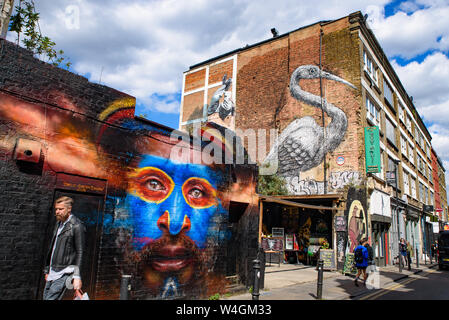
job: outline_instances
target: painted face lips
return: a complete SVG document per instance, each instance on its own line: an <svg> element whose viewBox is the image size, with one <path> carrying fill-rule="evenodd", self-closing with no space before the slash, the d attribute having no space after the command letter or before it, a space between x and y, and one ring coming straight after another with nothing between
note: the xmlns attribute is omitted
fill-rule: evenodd
<svg viewBox="0 0 449 320"><path fill-rule="evenodd" d="M183 234L180 234L174 237L166 235L160 239L146 245L142 251L145 253L145 258L146 264L156 271L161 273L174 272L181 272L197 261L198 250L193 242L188 237Z"/></svg>
<svg viewBox="0 0 449 320"><path fill-rule="evenodd" d="M193 253L185 248L178 245L167 245L157 250L153 250L150 262L154 270L161 272L174 272L179 271L183 269L189 265L194 262L194 257Z"/></svg>

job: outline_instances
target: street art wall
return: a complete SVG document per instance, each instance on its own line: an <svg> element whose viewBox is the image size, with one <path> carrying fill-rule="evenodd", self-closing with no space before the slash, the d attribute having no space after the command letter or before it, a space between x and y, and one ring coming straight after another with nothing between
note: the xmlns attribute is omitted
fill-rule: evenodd
<svg viewBox="0 0 449 320"><path fill-rule="evenodd" d="M363 189L350 188L348 191L348 196L346 206L345 216L347 217L347 225L348 239L346 248L347 252L353 253L354 249L358 246L360 240L364 238L368 238L368 222L367 211L366 196Z"/></svg>
<svg viewBox="0 0 449 320"><path fill-rule="evenodd" d="M184 82L182 94L180 121L180 128L186 131L190 131L193 125L206 122L213 122L235 131L235 115L236 111L235 96L236 80L235 76L236 70L236 56L232 56L222 60L216 61L208 65L193 67L184 74Z"/></svg>
<svg viewBox="0 0 449 320"><path fill-rule="evenodd" d="M0 216L2 228L13 227L14 234L2 229L1 244L5 258L0 264L0 271L10 281L1 283L0 298L38 299L43 283L43 254L48 248L48 234L55 224L51 206L54 198L62 194L72 196L75 200L74 214L78 215L88 227L88 239L89 257L83 280L91 297L98 299L117 299L122 274L131 274L131 299L167 299L205 297L226 291L226 276L238 274L243 283L249 282L250 263L257 253L258 210L254 192L256 171L253 166L216 164L204 161L205 153L225 147L226 143L221 136L202 138L201 134L209 130L201 130L196 138L151 122L134 118L135 98L113 89L91 83L83 78L41 62L22 49L2 40L3 52L0 62L0 149L2 165L1 174L6 182L2 187L2 202ZM230 209L232 200L246 205L238 215ZM234 246L233 262L229 263L229 246ZM216 135L223 128L212 124ZM26 272L28 278L24 281L18 276ZM227 267L233 264L235 269L231 275ZM230 215L234 226L230 228Z"/></svg>
<svg viewBox="0 0 449 320"><path fill-rule="evenodd" d="M325 181L316 181L315 176L310 177L311 170L323 164L326 155L336 150L340 145L347 131L348 125L347 116L341 108L318 95L313 94L301 88L300 81L315 79L326 79L339 82L351 88L356 89L351 83L329 72L325 72L315 65L303 65L296 68L291 76L289 88L291 97L297 101L321 110L328 118L330 122L326 125L317 123L317 119L311 116L304 116L289 123L283 130L264 161L265 165L278 162L278 173L285 178L287 188L290 194L325 194ZM358 171L330 171L327 189L331 191L341 189L349 183L357 184L360 180ZM317 114L313 111L311 115ZM321 174L323 180L325 177Z"/></svg>

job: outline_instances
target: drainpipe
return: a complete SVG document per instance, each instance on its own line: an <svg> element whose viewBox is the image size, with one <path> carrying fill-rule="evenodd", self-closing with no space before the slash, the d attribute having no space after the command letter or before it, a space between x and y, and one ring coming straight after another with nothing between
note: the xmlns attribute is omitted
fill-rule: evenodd
<svg viewBox="0 0 449 320"><path fill-rule="evenodd" d="M325 140L326 138L326 133L325 122L323 106L323 94L322 77L320 72L320 78L319 76L320 84L320 91L321 103L322 119L322 123L324 135ZM326 159L327 153L326 155L325 153L323 162L324 182L324 194L327 194L327 174ZM322 38L324 33L323 32L321 28L320 30L320 36L319 57L319 68L321 72L322 70Z"/></svg>

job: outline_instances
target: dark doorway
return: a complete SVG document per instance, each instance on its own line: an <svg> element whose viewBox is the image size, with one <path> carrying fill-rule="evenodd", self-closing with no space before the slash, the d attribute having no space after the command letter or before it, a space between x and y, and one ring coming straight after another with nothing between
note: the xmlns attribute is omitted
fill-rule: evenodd
<svg viewBox="0 0 449 320"><path fill-rule="evenodd" d="M388 241L388 236L389 224L377 222L372 222L372 245L374 253L374 257L376 265L380 267L386 266L388 262L388 250L389 246Z"/></svg>
<svg viewBox="0 0 449 320"><path fill-rule="evenodd" d="M241 218L246 210L249 204L240 202L230 201L229 211L228 230L231 236L227 244L226 276L233 276L238 273L237 264L238 246L240 243L237 239L239 235L239 230L238 226Z"/></svg>
<svg viewBox="0 0 449 320"><path fill-rule="evenodd" d="M90 299L95 299L95 288L98 260L99 245L101 238L103 219L103 214L104 196L94 194L62 190L55 190L54 195L54 201L60 197L65 196L71 197L74 201L71 213L81 220L86 228L85 247L85 254L81 271L82 285L82 290L88 293ZM50 225L47 234L47 244L50 243L56 220L54 215L53 206L49 216ZM73 299L73 291L69 290L63 300L69 300ZM40 297L42 297L42 291L46 281L42 281L40 288Z"/></svg>

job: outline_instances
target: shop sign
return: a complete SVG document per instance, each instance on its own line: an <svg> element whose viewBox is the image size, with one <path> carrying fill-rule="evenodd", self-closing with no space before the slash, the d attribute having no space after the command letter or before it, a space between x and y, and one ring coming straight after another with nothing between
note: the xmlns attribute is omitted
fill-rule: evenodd
<svg viewBox="0 0 449 320"><path fill-rule="evenodd" d="M364 127L365 137L365 145L366 173L377 173L381 172L381 162L380 151L379 132L379 128L376 126L372 127Z"/></svg>
<svg viewBox="0 0 449 320"><path fill-rule="evenodd" d="M319 255L320 253L320 259L323 260L323 269L326 270L334 270L336 269L336 265L335 261L334 252L332 249L320 249Z"/></svg>
<svg viewBox="0 0 449 320"><path fill-rule="evenodd" d="M336 161L337 165L341 166L342 165L345 163L345 159L344 156L338 156L336 159Z"/></svg>

